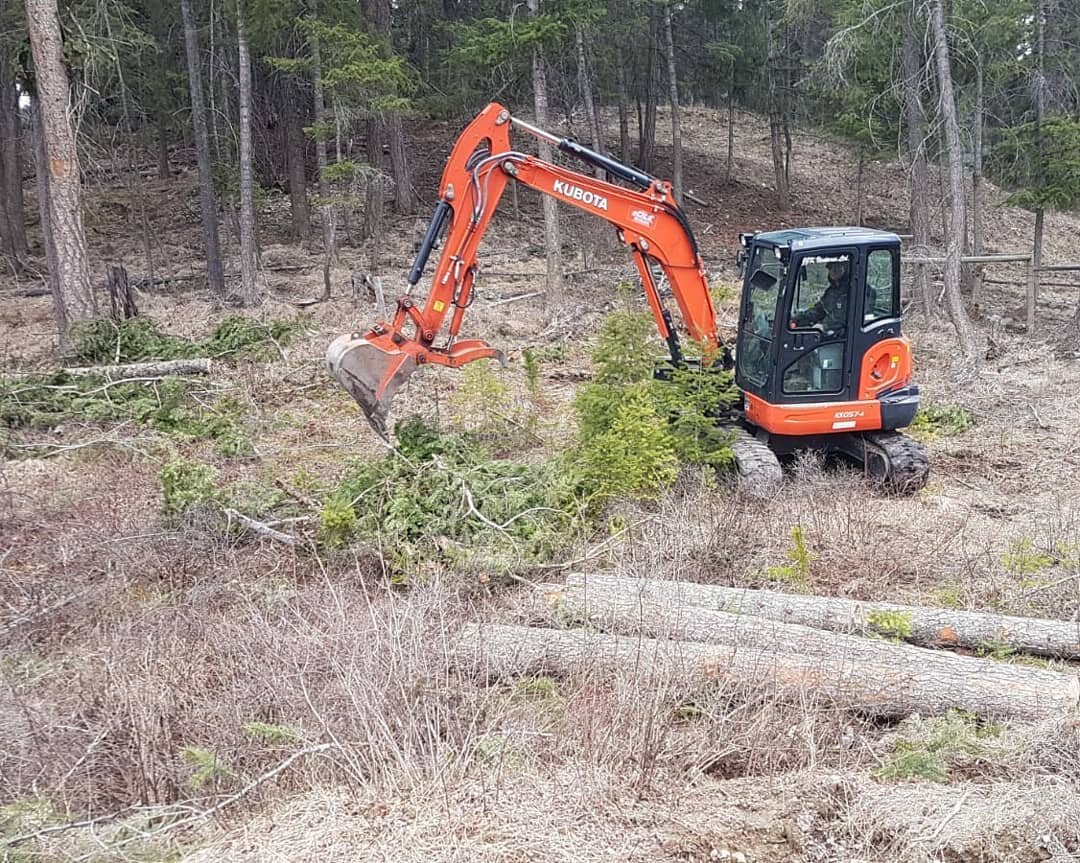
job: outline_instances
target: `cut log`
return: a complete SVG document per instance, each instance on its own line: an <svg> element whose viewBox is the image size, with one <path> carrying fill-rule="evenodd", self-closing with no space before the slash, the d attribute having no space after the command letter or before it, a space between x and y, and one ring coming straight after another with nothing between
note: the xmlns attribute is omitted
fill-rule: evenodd
<svg viewBox="0 0 1080 863"><path fill-rule="evenodd" d="M648 581L623 579L619 587L598 589L590 580L587 587L578 581L544 595L561 620L571 619L585 621L609 632L760 649L773 652L805 654L827 660L893 668L893 679L903 669L917 676L918 698L930 700L939 696L946 710L949 694L939 681L949 681L948 686L970 687L972 692L980 693L986 685L1006 692L1019 677L1027 679L1027 669L1003 665L993 660L970 657L887 640L824 630L751 615L731 613L675 601L657 602L647 596ZM1080 694L1080 681L1072 674L1041 672L1075 680ZM1052 684L1056 677L1050 676L1045 680ZM972 706L963 709L983 711ZM987 700L986 709L994 706ZM977 695L972 705L983 696Z"/></svg>
<svg viewBox="0 0 1080 863"><path fill-rule="evenodd" d="M473 624L464 627L453 650L456 663L469 672L490 678L551 674L566 677L582 673L612 675L621 672L644 673L672 682L689 695L714 686L763 686L776 689L781 696L797 692L823 697L844 708L876 716L937 715L955 707L988 717L1033 720L1065 715L1076 710L1080 696L1080 682L1073 675L975 660L982 674L953 656L958 673L941 672L941 666L926 667L903 662L857 661L844 655L818 656L753 647L658 639L583 631Z"/></svg>
<svg viewBox="0 0 1080 863"><path fill-rule="evenodd" d="M212 365L210 359L198 358L166 361L152 361L126 364L85 367L74 367L62 369L65 373L75 376L95 375L110 380L139 377L158 377L192 375L210 375Z"/></svg>
<svg viewBox="0 0 1080 863"><path fill-rule="evenodd" d="M860 634L883 634L928 647L958 647L975 650L1006 647L1017 652L1080 660L1080 622L1022 617L883 602L869 602L835 597L813 596L652 579L641 580L601 574L573 574L567 577L567 588L584 588L590 591L635 592L658 604L678 603L760 617L838 632Z"/></svg>

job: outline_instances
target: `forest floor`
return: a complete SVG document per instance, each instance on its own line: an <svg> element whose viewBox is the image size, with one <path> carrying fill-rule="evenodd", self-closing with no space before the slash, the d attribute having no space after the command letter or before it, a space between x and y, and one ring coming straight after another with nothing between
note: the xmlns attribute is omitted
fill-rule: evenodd
<svg viewBox="0 0 1080 863"><path fill-rule="evenodd" d="M1080 847L1080 731L1073 720L995 728L992 743L943 745L942 725L876 723L810 700L795 703L760 692L724 693L686 710L642 670L603 684L586 676L537 686L480 683L457 675L449 658L454 634L465 620L527 620L530 588L443 563L405 587L389 583L377 549L355 547L323 552L162 515L161 467L179 455L214 466L219 484L242 489L252 514L280 481L296 499L299 536L351 464L387 454L355 406L323 370L328 341L373 319L372 303L352 296L350 273L379 271L391 297L403 282L425 219L391 217L379 245L346 243L333 270L334 298L308 306L321 289L321 254L287 239L287 201L271 195L260 226L268 300L250 315L266 321L301 319L307 329L258 359L224 356L196 397L232 400L247 449L239 456L210 440L166 434L132 422L68 421L53 429L12 429L0 467L0 860L352 861L1000 861L1073 860ZM912 310L907 320L925 403L965 422L921 429L931 460L931 484L914 498L888 498L850 471L801 458L777 498L762 503L691 475L656 503L621 508L622 532L583 537L537 580L557 583L567 571L609 571L735 585L768 585L764 573L789 559L792 527L800 526L811 554L806 591L1076 619L1080 603L1080 359L1058 341L1080 289L1047 285L1035 334L1022 333L1023 274L999 266L976 324L995 348L976 380L956 379L953 335L942 310L928 323ZM464 329L506 350L510 366L497 374L532 423L522 458L543 462L573 439L573 388L587 378L596 331L634 268L606 234L573 213L564 222L565 295L503 302L543 288L542 230L536 198L522 191L517 218L506 201L483 249L479 293ZM779 214L772 190L767 126L750 114L737 117L733 182L725 183L725 114L691 107L684 117L687 186L710 207L688 206L713 282L730 286L719 320L732 331L738 232L801 224L845 224L854 218L854 154L807 131L794 137L791 210ZM188 277L199 270L198 201L188 165L171 180L139 179L158 277ZM50 302L37 281L0 274L0 356L5 374L48 370L59 363ZM87 236L98 271L122 261L135 278L146 273L139 214L133 194L92 183L87 196ZM192 279L139 292L139 309L169 333L205 339L228 314ZM394 414L422 413L451 426L466 424L458 374L426 369L397 397ZM902 232L908 212L901 165L874 161L866 166L866 223ZM427 122L414 128L413 183L429 203L457 126ZM987 215L988 252L1024 251L1033 219L994 193ZM904 745L942 755L944 776L896 780L879 775ZM1075 260L1080 218L1052 213L1047 220L1046 262ZM541 355L540 396L529 396L520 356L526 347ZM237 267L234 237L226 231L227 272ZM100 822L35 835L45 827L94 819ZM212 806L213 818L183 819Z"/></svg>

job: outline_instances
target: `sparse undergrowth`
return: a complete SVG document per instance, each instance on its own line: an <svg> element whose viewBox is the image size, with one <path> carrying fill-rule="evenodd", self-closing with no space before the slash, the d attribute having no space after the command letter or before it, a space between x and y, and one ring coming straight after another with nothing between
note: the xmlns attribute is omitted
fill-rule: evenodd
<svg viewBox="0 0 1080 863"><path fill-rule="evenodd" d="M202 386L183 379L172 378L112 383L99 376L87 375L72 376L59 372L52 375L0 380L0 425L13 429L48 430L70 423L98 424L128 422L153 429L178 439L202 439L215 441L219 454L227 456L246 456L252 453L252 445L242 426L243 409L234 399L224 398L208 401L197 397L205 392Z"/></svg>
<svg viewBox="0 0 1080 863"><path fill-rule="evenodd" d="M901 724L893 752L875 774L879 779L919 779L941 782L949 781L954 768L974 761L1001 758L1005 751L1000 739L1003 729L999 724L981 722L978 718L954 709L942 717L911 717Z"/></svg>
<svg viewBox="0 0 1080 863"><path fill-rule="evenodd" d="M921 407L908 428L910 434L921 441L928 442L944 437L951 437L964 433L974 426L975 418L971 411L963 407L954 405L926 405Z"/></svg>
<svg viewBox="0 0 1080 863"><path fill-rule="evenodd" d="M107 319L89 321L78 326L74 334L74 353L77 360L89 365L102 365L157 360L202 358L264 360L276 357L280 349L308 331L311 325L302 319L263 322L240 316L231 316L221 321L208 339L192 340L164 333L154 321L139 316L117 324Z"/></svg>

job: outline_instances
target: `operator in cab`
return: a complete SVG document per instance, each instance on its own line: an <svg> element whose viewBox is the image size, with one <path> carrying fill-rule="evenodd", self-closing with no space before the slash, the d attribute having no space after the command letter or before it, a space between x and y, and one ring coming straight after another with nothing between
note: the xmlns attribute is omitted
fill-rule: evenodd
<svg viewBox="0 0 1080 863"><path fill-rule="evenodd" d="M818 301L808 308L798 313L792 323L792 329L809 326L820 328L823 332L838 335L842 335L846 329L847 319L847 308L850 292L850 270L848 258L831 261L827 264L828 285Z"/></svg>

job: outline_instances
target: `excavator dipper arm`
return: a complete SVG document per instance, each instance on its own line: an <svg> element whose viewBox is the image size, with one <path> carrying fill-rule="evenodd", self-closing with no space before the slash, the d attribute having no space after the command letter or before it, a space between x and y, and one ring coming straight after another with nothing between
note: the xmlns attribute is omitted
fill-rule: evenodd
<svg viewBox="0 0 1080 863"><path fill-rule="evenodd" d="M443 173L438 203L408 278L408 288L390 322L378 322L367 332L342 335L331 344L327 353L328 368L357 401L374 429L385 438L387 417L394 394L418 366L432 363L456 368L483 357L504 360L500 352L480 339L458 339L465 312L473 300L478 247L510 179L613 224L620 240L630 248L660 335L668 342L674 361L680 360L678 335L653 278L652 262L665 273L689 336L708 347L717 345L715 315L702 262L690 227L674 200L670 185L567 139L560 139L513 117L502 106L492 102L473 120L456 142ZM637 187L630 189L512 150L509 131L515 126ZM411 296L442 233L446 235L428 294L422 306Z"/></svg>

